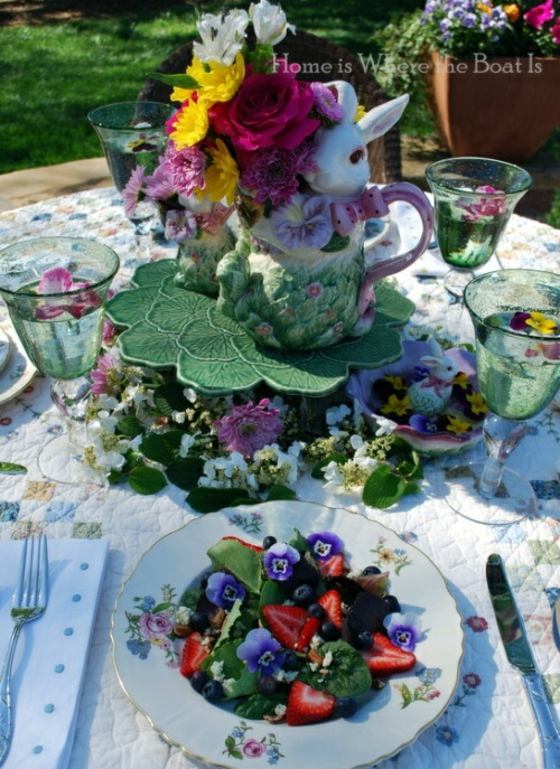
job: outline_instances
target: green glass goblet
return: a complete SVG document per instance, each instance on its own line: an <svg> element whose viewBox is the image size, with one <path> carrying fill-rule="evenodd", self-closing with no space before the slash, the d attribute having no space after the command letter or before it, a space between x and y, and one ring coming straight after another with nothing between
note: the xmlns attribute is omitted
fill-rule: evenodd
<svg viewBox="0 0 560 769"><path fill-rule="evenodd" d="M132 174L139 166L143 168L146 174L151 174L156 168L159 156L163 153L167 140L165 124L175 111L173 105L149 101L113 103L95 108L88 113L87 118L97 134L106 157L113 181L118 191L122 193ZM136 246L139 253L148 249L143 248L141 236L149 235L156 209L151 202L144 200L131 207L125 206L125 213L135 229Z"/></svg>
<svg viewBox="0 0 560 769"><path fill-rule="evenodd" d="M119 267L119 258L111 248L92 240L64 237L46 237L18 242L0 251L0 295L5 300L14 328L31 360L41 373L51 378L51 392L53 400L65 419L66 432L46 445L39 455L39 467L46 477L61 483L76 483L94 480L94 474L80 462L80 452L85 444L85 415L91 386L87 375L95 365L101 343L104 308L110 284Z"/></svg>
<svg viewBox="0 0 560 769"><path fill-rule="evenodd" d="M473 271L487 263L495 251L516 204L531 186L532 179L528 172L516 165L492 159L473 157L458 157L437 161L428 166L426 173L427 180L434 196L435 222L437 240L442 259L453 268L445 276L444 285L450 305L455 305L459 318L448 317L449 330L453 337L462 320L464 288L474 276Z"/></svg>
<svg viewBox="0 0 560 769"><path fill-rule="evenodd" d="M478 522L500 525L516 522L524 515L537 515L538 503L532 487L526 478L505 466L506 461L528 430L527 420L539 413L552 399L560 386L560 275L536 270L510 269L482 274L470 282L465 291L465 302L475 329L478 384L490 411L484 422L483 434L488 456L485 462L471 463L467 473L470 492L466 495L464 485L451 482L448 500L452 508L464 516Z"/></svg>

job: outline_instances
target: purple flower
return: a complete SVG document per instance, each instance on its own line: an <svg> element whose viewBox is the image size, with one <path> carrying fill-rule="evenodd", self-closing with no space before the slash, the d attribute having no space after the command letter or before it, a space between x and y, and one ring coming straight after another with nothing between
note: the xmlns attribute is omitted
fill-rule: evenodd
<svg viewBox="0 0 560 769"><path fill-rule="evenodd" d="M221 608L228 609L232 607L236 600L244 600L246 593L244 586L240 583L231 575L224 572L214 572L209 577L205 592L206 596L210 602Z"/></svg>
<svg viewBox="0 0 560 769"><path fill-rule="evenodd" d="M468 673L463 676L463 681L468 688L472 689L476 689L481 683L481 679L479 675L475 673Z"/></svg>
<svg viewBox="0 0 560 769"><path fill-rule="evenodd" d="M142 636L150 640L156 640L164 638L172 631L173 624L168 614L164 612L153 614L146 612L139 617L139 629Z"/></svg>
<svg viewBox="0 0 560 769"><path fill-rule="evenodd" d="M263 562L265 570L269 578L278 581L286 581L293 575L293 567L300 559L300 554L296 549L285 543L280 542L275 544L266 551L263 556Z"/></svg>
<svg viewBox="0 0 560 769"><path fill-rule="evenodd" d="M317 560L326 560L335 555L343 551L344 545L341 539L332 532L326 531L311 534L307 539L313 555Z"/></svg>
<svg viewBox="0 0 560 769"><path fill-rule="evenodd" d="M414 429L423 434L429 434L438 432L439 428L436 420L431 419L421 414L413 414L409 419L409 425Z"/></svg>
<svg viewBox="0 0 560 769"><path fill-rule="evenodd" d="M447 746L451 746L451 745L459 740L459 735L456 730L449 726L445 725L436 727L436 739L441 743Z"/></svg>
<svg viewBox="0 0 560 769"><path fill-rule="evenodd" d="M91 371L90 376L92 384L91 390L94 395L110 394L113 390L115 377L118 372L118 360L111 353L105 353L98 358L96 368ZM148 610L153 607L148 607L144 610Z"/></svg>
<svg viewBox="0 0 560 769"><path fill-rule="evenodd" d="M338 123L342 121L344 114L342 107L338 102L335 93L327 86L323 83L319 82L312 82L311 87L314 97L314 106L322 116L335 123Z"/></svg>
<svg viewBox="0 0 560 769"><path fill-rule="evenodd" d="M197 223L193 213L185 209L173 209L166 212L165 223L165 238L168 240L174 240L179 243L192 238L197 234Z"/></svg>
<svg viewBox="0 0 560 769"><path fill-rule="evenodd" d="M267 749L265 744L255 739L250 739L243 743L242 750L244 755L250 758L257 758L264 754Z"/></svg>
<svg viewBox="0 0 560 769"><path fill-rule="evenodd" d="M271 676L281 668L284 660L284 655L280 644L271 634L267 629L261 628L256 628L247 633L244 642L238 646L236 653L239 659L245 662L249 671L253 673L256 672L265 677Z"/></svg>
<svg viewBox="0 0 560 769"><path fill-rule="evenodd" d="M252 456L254 452L274 442L283 429L283 425L279 410L275 408L270 408L270 400L265 398L256 405L251 402L241 406L234 406L230 415L224 416L214 422L214 428L221 443L225 444L229 451L237 451L248 457Z"/></svg>
<svg viewBox="0 0 560 769"><path fill-rule="evenodd" d="M164 158L162 157L158 166L152 175L145 178L145 190L148 197L153 200L165 200L171 197L175 194L175 190L169 178L164 162Z"/></svg>
<svg viewBox="0 0 560 769"><path fill-rule="evenodd" d="M510 321L510 328L516 331L529 331L526 321L531 317L530 313L524 312L516 312L513 316Z"/></svg>
<svg viewBox="0 0 560 769"><path fill-rule="evenodd" d="M187 197L192 196L197 189L203 189L205 185L204 174L206 166L206 155L196 146L188 147L178 150L172 142L168 142L162 167L163 172L167 175L170 183L177 194Z"/></svg>
<svg viewBox="0 0 560 769"><path fill-rule="evenodd" d="M393 613L386 616L383 622L392 643L408 651L413 652L417 643L421 640L422 634L420 621L416 614L408 613Z"/></svg>
<svg viewBox="0 0 560 769"><path fill-rule="evenodd" d="M295 150L291 150L276 148L264 149L245 154L240 182L241 186L250 190L258 203L264 203L269 199L274 207L288 202L297 193L299 184L297 175L312 169L311 157L313 150L313 143L307 142Z"/></svg>
<svg viewBox="0 0 560 769"><path fill-rule="evenodd" d="M145 179L145 172L143 167L140 165L135 168L122 192L125 212L126 216L131 217L137 205L143 198L145 191L144 187Z"/></svg>
<svg viewBox="0 0 560 769"><path fill-rule="evenodd" d="M277 238L287 247L291 249L302 248L323 248L330 240L334 231L331 218L329 202L323 196L315 196L307 197L301 194L297 194L292 198L291 202L273 211L270 217L271 226Z"/></svg>

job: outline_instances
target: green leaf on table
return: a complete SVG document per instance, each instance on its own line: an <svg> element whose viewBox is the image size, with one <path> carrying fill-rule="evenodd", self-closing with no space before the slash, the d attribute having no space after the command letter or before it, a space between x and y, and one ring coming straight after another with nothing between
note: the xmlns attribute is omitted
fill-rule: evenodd
<svg viewBox="0 0 560 769"><path fill-rule="evenodd" d="M200 88L200 84L192 77L186 74L169 74L154 72L156 73L149 73L147 77L164 83L168 85L175 86L182 88L195 90L195 89Z"/></svg>
<svg viewBox="0 0 560 769"><path fill-rule="evenodd" d="M129 486L137 493L145 495L149 495L157 493L167 485L167 481L163 473L155 468L139 465L132 470L128 477Z"/></svg>
<svg viewBox="0 0 560 769"><path fill-rule="evenodd" d="M311 472L311 476L316 479L321 480L324 478L324 469L332 460L338 464L344 464L348 461L348 457L346 455L339 453L332 453L326 457L314 466Z"/></svg>
<svg viewBox="0 0 560 769"><path fill-rule="evenodd" d="M358 651L345 641L339 640L321 645L318 650L323 658L330 650L333 658L326 675L318 671L313 671L308 667L304 668L299 675L299 679L316 689L322 691L327 691L337 697L354 697L365 693L371 688L372 682L371 674L366 664Z"/></svg>
<svg viewBox="0 0 560 769"><path fill-rule="evenodd" d="M171 464L176 458L176 453L179 449L184 432L179 430L172 430L164 433L147 433L143 438L139 448L142 454L148 459L167 465Z"/></svg>
<svg viewBox="0 0 560 769"><path fill-rule="evenodd" d="M191 508L197 512L204 513L215 512L225 507L234 506L241 504L258 504L260 500L256 500L248 496L246 490L238 488L228 489L219 489L198 487L192 489L186 499Z"/></svg>
<svg viewBox="0 0 560 769"><path fill-rule="evenodd" d="M139 435L144 432L145 428L141 421L136 416L128 415L123 417L117 422L116 429L117 433L131 439Z"/></svg>
<svg viewBox="0 0 560 769"><path fill-rule="evenodd" d="M20 464L8 462L0 462L0 473L3 474L14 475L23 474L27 473L27 468Z"/></svg>
<svg viewBox="0 0 560 769"><path fill-rule="evenodd" d="M245 585L251 592L258 593L261 587L261 576L262 568L261 555L235 540L229 540L221 539L207 551L213 567L217 570L226 569Z"/></svg>
<svg viewBox="0 0 560 769"><path fill-rule="evenodd" d="M275 693L271 695L265 695L258 693L250 696L244 699L237 704L234 709L234 713L240 718L253 719L262 719L266 716L274 716L277 705L285 705L287 702L287 695L283 693Z"/></svg>
<svg viewBox="0 0 560 769"><path fill-rule="evenodd" d="M188 408L189 404L183 393L184 387L175 382L169 382L158 387L154 392L154 404L157 411L165 416L170 417L174 411L182 412Z"/></svg>
<svg viewBox="0 0 560 769"><path fill-rule="evenodd" d="M420 456L416 451L411 451L408 457L399 462L396 467L397 472L406 479L410 481L424 478L423 477L423 469Z"/></svg>
<svg viewBox="0 0 560 769"><path fill-rule="evenodd" d="M202 474L204 462L200 458L194 457L186 457L177 459L170 464L166 469L166 474L169 481L178 487L184 490L189 491L197 487L198 480Z"/></svg>
<svg viewBox="0 0 560 769"><path fill-rule="evenodd" d="M400 499L406 491L407 481L396 474L393 467L388 464L380 464L371 474L365 483L362 495L362 498L365 504L375 508L384 509L389 507Z"/></svg>
<svg viewBox="0 0 560 769"><path fill-rule="evenodd" d="M193 611L196 610L199 600L202 594L202 588L198 587L191 587L184 590L179 600L179 605L187 608Z"/></svg>
<svg viewBox="0 0 560 769"><path fill-rule="evenodd" d="M295 500L297 497L296 492L286 486L278 484L273 484L268 491L267 501L284 500Z"/></svg>

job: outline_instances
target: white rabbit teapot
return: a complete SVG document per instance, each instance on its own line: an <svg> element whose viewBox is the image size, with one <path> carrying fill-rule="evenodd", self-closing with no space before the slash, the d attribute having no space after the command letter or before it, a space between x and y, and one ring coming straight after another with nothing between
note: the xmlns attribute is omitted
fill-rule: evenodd
<svg viewBox="0 0 560 769"><path fill-rule="evenodd" d="M406 94L373 109L356 122L358 102L354 89L348 82L336 81L326 85L336 106L338 120L322 126L297 152L302 159L297 189L287 201L275 206L254 206L249 192L238 210L244 228L235 250L225 255L218 266L220 288L219 303L222 310L262 344L280 349L315 349L333 344L348 336L358 336L369 330L375 318L373 283L380 278L398 272L412 263L426 248L432 233L432 209L425 195L417 188L407 183L391 184L381 188L368 184L370 173L366 144L387 132L399 119L408 101ZM406 200L418 211L422 224L422 236L413 250L377 261L366 269L364 259L364 233L366 220L388 216L390 203Z"/></svg>

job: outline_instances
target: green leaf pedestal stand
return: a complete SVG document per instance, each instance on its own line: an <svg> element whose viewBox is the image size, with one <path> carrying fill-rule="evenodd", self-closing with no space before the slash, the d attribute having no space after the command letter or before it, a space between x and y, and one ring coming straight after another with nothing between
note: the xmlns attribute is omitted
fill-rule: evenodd
<svg viewBox="0 0 560 769"><path fill-rule="evenodd" d="M260 347L234 322L220 312L214 299L185 290L175 284L176 260L163 260L139 267L133 277L131 289L120 293L109 302L106 312L115 325L125 328L118 340L123 359L128 362L157 369L175 368L178 382L206 396L221 395L248 389L263 383L278 392L320 397L328 395L345 382L352 368L376 368L398 359L402 353L400 328L410 318L415 305L384 282L376 286L376 320L371 330L361 337L346 340L330 347L308 351L286 352Z"/></svg>

